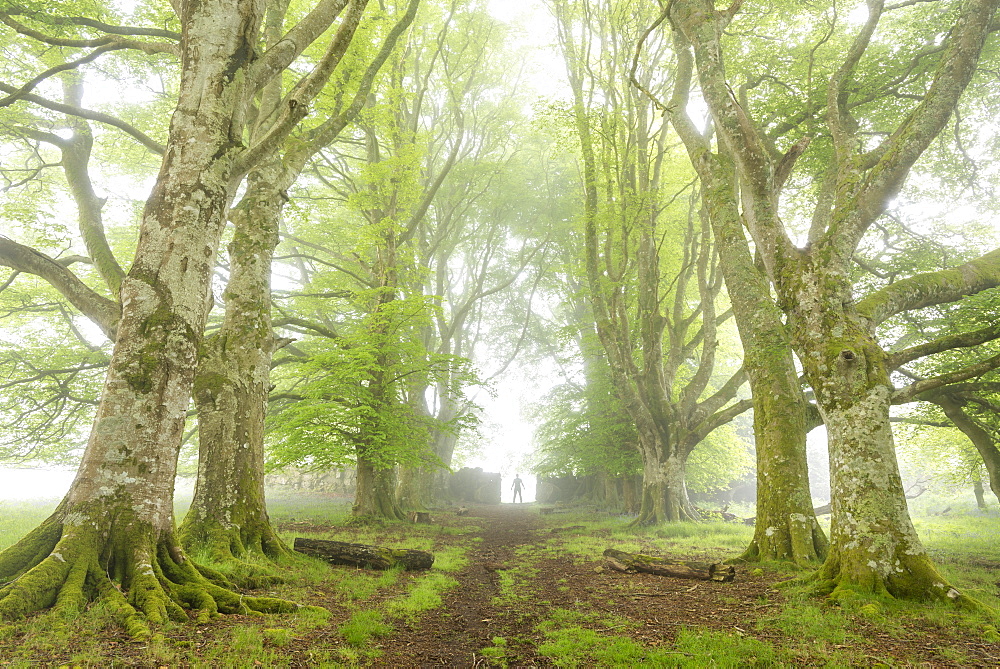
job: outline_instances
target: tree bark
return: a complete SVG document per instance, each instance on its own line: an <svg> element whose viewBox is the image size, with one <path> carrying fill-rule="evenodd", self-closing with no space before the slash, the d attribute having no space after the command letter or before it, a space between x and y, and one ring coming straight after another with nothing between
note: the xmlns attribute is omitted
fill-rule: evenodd
<svg viewBox="0 0 1000 669"><path fill-rule="evenodd" d="M246 77L254 58L263 5L255 0L234 3L210 1L180 5L183 39L179 100L171 121L169 140L157 182L144 210L135 260L121 285L122 313L109 370L92 432L74 483L54 514L0 557L0 617L17 617L53 605L68 611L81 610L89 598L106 600L133 636L149 634L146 623L188 619L182 607L194 609L202 621L221 611L292 610L294 604L240 596L210 579L184 555L174 531L173 492L176 465L200 345L209 306L210 282L219 241L234 188L243 175L233 168L242 146L243 124L252 93L246 90Z"/></svg>
<svg viewBox="0 0 1000 669"><path fill-rule="evenodd" d="M691 55L682 48L678 56L678 82L672 105L672 123L681 137L702 183L702 197L717 243L721 266L744 351L744 364L754 404L754 432L757 462L757 519L754 538L740 558L745 561L786 560L802 566L819 562L826 556L828 542L815 517L809 485L806 444L805 402L793 359L790 336L782 322L781 312L771 296L770 282L753 260L745 234L734 185L737 179L731 155L723 150L712 154L705 138L697 132L686 114L687 88L692 68Z"/></svg>
<svg viewBox="0 0 1000 669"><path fill-rule="evenodd" d="M270 290L271 259L278 240L278 224L285 197L280 191L284 181L280 161L275 160L251 172L247 192L231 217L236 229L229 250L231 273L224 295L226 310L221 331L202 342L194 388L199 428L199 466L193 501L178 533L186 547L210 558L233 580L246 585L261 585L274 579L244 560L250 554L274 560L290 553L270 524L265 505L264 480L264 432L269 389L271 355L277 344L271 327Z"/></svg>
<svg viewBox="0 0 1000 669"><path fill-rule="evenodd" d="M398 503L396 497L396 476L394 467L378 467L360 453L357 459L357 471L355 500L352 510L354 516L363 519L375 519L406 520L406 515Z"/></svg>
<svg viewBox="0 0 1000 669"><path fill-rule="evenodd" d="M936 599L976 605L941 578L918 540L908 515L894 451L889 419L891 387L885 356L872 334L878 322L859 313L852 292L850 263L860 241L900 189L914 163L941 131L973 74L998 5L997 0L969 0L963 2L937 62L931 85L896 127L890 128L876 148L862 153L857 123L847 107L857 86L857 66L868 49L885 9L881 2L870 3L868 17L858 30L839 68L824 85L826 95L825 128L832 143L832 168L820 178L819 195L806 248L797 249L785 230L777 209L779 194L790 167L781 163L797 154L777 155L773 140L750 118L751 110L737 101L726 78L721 33L740 5L719 13L706 0L676 0L670 7L671 20L693 52L703 96L710 110L720 144L733 154L738 174L728 186L741 196L742 216L787 317L790 337L829 433L832 507L831 546L826 560L813 578L819 590L835 597L880 593L909 598ZM962 279L971 286L976 277Z"/></svg>

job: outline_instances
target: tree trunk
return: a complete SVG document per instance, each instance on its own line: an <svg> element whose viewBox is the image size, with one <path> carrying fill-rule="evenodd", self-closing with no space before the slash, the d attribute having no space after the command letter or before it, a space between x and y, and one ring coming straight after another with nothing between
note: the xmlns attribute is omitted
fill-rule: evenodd
<svg viewBox="0 0 1000 669"><path fill-rule="evenodd" d="M0 617L17 617L54 604L60 609L80 610L90 597L104 600L119 614L131 635L148 634L145 622L188 619L182 607L192 607L203 620L219 612L293 608L291 604L242 597L207 579L184 554L174 533L173 490L177 458L208 306L210 282L219 240L237 175L233 173L234 158L242 146L246 72L255 51L262 4L257 2L222 3L209 0L184 6L181 79L178 105L171 121L169 141L157 182L145 207L135 260L122 285L122 318L94 427L74 483L58 508L42 525L0 556Z"/></svg>
<svg viewBox="0 0 1000 669"><path fill-rule="evenodd" d="M359 455L357 459L357 472L355 501L352 510L353 516L363 519L377 519L406 520L406 515L396 501L396 480L395 469L391 467L385 468L376 467L371 461Z"/></svg>
<svg viewBox="0 0 1000 669"><path fill-rule="evenodd" d="M642 524L699 520L700 516L689 499L686 484L686 458L679 455L667 456L661 460L657 454L644 458L645 465L642 483L642 504L635 524Z"/></svg>
<svg viewBox="0 0 1000 669"><path fill-rule="evenodd" d="M828 558L812 578L819 591L836 598L862 594L882 594L911 599L941 599L970 604L974 602L951 587L930 560L911 523L897 462L889 416L892 387L885 365L885 354L847 306L838 289L844 289L843 279L818 273L807 275L797 311L793 314L795 341L806 376L815 391L818 406L827 428L831 463L831 542Z"/></svg>
<svg viewBox="0 0 1000 669"><path fill-rule="evenodd" d="M987 509L987 506L984 493L984 488L981 479L977 476L973 481L973 489L977 504L977 507L981 510Z"/></svg>
<svg viewBox="0 0 1000 669"><path fill-rule="evenodd" d="M397 498L399 506L405 510L427 509L432 505L434 497L433 490L437 468L416 466L410 467L401 467L398 476Z"/></svg>
<svg viewBox="0 0 1000 669"><path fill-rule="evenodd" d="M278 240L278 223L284 199L274 188L279 185L280 162L252 172L247 193L231 217L237 230L229 248L231 275L225 292L226 312L221 331L203 342L193 390L199 423L199 467L193 502L178 532L185 546L217 562L229 578L247 585L261 585L274 579L242 559L250 554L275 559L291 553L271 526L265 506L263 445L271 360L275 344L270 315L270 279L272 254Z"/></svg>
<svg viewBox="0 0 1000 669"><path fill-rule="evenodd" d="M757 465L757 517L754 538L740 559L747 561L786 560L802 566L819 562L826 556L828 541L815 517L809 485L806 446L805 402L793 359L791 342L778 307L773 301L769 282L752 260L732 185L736 178L734 167L728 154L711 155L706 152L694 160L703 185L703 200L708 211L721 260L720 264L732 305L744 352L744 364L754 403L754 431Z"/></svg>

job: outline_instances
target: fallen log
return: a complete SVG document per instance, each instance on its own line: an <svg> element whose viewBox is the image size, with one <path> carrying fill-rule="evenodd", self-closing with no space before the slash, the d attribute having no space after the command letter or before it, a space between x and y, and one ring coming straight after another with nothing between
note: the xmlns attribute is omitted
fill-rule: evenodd
<svg viewBox="0 0 1000 669"><path fill-rule="evenodd" d="M663 558L641 554L634 554L610 548L604 551L604 556L609 566L617 571L629 573L640 572L671 577L714 581L727 583L735 580L735 567L721 564L689 561L675 561Z"/></svg>
<svg viewBox="0 0 1000 669"><path fill-rule="evenodd" d="M322 559L332 564L345 565L382 570L386 570L399 566L406 570L414 570L429 569L432 565L435 557L429 552L412 549L398 549L328 540L301 538L294 538L294 551Z"/></svg>

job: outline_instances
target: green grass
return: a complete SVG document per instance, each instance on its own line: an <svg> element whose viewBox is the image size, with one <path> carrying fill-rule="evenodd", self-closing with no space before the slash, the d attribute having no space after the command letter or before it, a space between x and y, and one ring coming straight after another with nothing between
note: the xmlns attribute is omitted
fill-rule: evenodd
<svg viewBox="0 0 1000 669"><path fill-rule="evenodd" d="M548 596L555 604L543 602L538 579L547 558L569 558L580 564L599 566L604 548L714 560L726 559L742 551L752 534L752 528L730 523L691 523L641 528L629 527L626 518L571 511L537 517L540 527L507 564L498 565L491 578L497 589L486 600L504 613L494 616L492 635L476 653L477 659L495 667L520 666L537 654L558 667L846 666L921 663L919 648L910 657L882 658L868 645L872 634L897 639L913 637L914 628L932 625L981 644L1000 644L1000 614L959 612L950 607L882 599L850 601L835 607L811 596L803 585L783 587L780 595L762 594L736 629L719 630L677 625L658 627L631 615L622 604L630 594L650 592L650 583L622 576L600 598L586 597L572 577L557 578ZM156 635L140 645L121 641L119 621L102 605L92 605L84 615L68 618L44 614L0 625L0 654L5 668L46 664L88 667L111 666L118 655L142 666L371 666L389 650L394 630L417 630L429 616L449 616L443 604L480 542L478 527L388 523L381 526L345 526L349 505L306 495L274 500L270 515L277 523L302 522L284 536L308 536L433 551L435 566L426 572L374 571L332 566L304 556L276 568L286 583L267 587L258 594L329 606L328 612L309 607L289 616L225 617L206 626L170 623L156 627ZM987 514L916 516L914 521L924 543L945 576L958 588L1000 612L996 583L1000 554L1000 518ZM55 503L0 503L0 547L11 544L49 515ZM940 650L938 659L960 665L974 662L957 648ZM720 607L739 610L744 598L720 592ZM503 628L505 619L531 625L516 630ZM765 565L756 577L774 573L775 565ZM578 524L583 529L549 532Z"/></svg>
<svg viewBox="0 0 1000 669"><path fill-rule="evenodd" d="M25 501L13 501L1 500L0 505L0 550L7 548L36 527L49 516L58 504L59 500Z"/></svg>
<svg viewBox="0 0 1000 669"><path fill-rule="evenodd" d="M747 668L785 666L794 666L790 663L783 662L781 654L771 645L756 638L733 634L725 634L715 631L692 629L681 629L678 634L675 643L675 654L672 658L672 662L681 667L694 667Z"/></svg>
<svg viewBox="0 0 1000 669"><path fill-rule="evenodd" d="M386 611L391 615L408 619L411 623L415 623L420 615L426 611L440 607L442 603L442 594L458 585L458 581L442 572L432 571L416 580L404 598L389 602L386 606Z"/></svg>
<svg viewBox="0 0 1000 669"><path fill-rule="evenodd" d="M626 631L636 625L625 618L564 609L554 609L548 618L537 627L543 635L543 641L538 647L538 653L549 659L556 667L586 667L595 666L608 667L663 666L674 659L671 652L663 649L650 648L626 636L619 634L607 634L611 631Z"/></svg>
<svg viewBox="0 0 1000 669"><path fill-rule="evenodd" d="M349 620L339 626L338 630L348 645L354 648L361 648L367 646L374 639L385 637L391 634L393 629L386 621L383 613L376 610L365 610L354 613Z"/></svg>

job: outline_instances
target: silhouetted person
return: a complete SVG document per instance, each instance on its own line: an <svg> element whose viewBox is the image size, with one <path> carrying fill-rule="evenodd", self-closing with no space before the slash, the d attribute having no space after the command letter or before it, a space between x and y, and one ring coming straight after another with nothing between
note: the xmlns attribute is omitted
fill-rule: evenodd
<svg viewBox="0 0 1000 669"><path fill-rule="evenodd" d="M522 490L523 484L522 480L518 477L520 476L516 474L513 483L512 488L514 492L513 497L513 503L517 503L519 499L523 502Z"/></svg>

